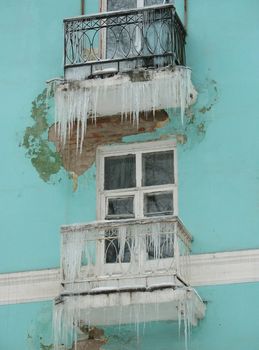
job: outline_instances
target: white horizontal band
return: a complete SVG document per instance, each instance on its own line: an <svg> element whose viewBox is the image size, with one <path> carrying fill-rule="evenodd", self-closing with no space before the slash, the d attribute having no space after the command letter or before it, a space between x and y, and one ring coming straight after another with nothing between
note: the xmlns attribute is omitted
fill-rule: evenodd
<svg viewBox="0 0 259 350"><path fill-rule="evenodd" d="M254 250L249 250L193 255L191 257L191 286L197 286L217 285L239 283L259 282L259 249ZM60 273L59 269L49 269L47 270L21 272L6 274L0 274L0 305L42 301L54 299L59 294L60 286Z"/></svg>

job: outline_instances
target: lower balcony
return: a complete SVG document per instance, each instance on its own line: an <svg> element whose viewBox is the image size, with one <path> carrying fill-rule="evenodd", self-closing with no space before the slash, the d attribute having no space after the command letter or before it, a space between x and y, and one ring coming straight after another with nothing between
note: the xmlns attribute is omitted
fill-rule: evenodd
<svg viewBox="0 0 259 350"><path fill-rule="evenodd" d="M178 217L166 216L141 219L98 222L87 224L67 226L62 226L62 289L60 295L56 300L54 321L57 329L56 344L68 343L67 335L75 341L78 335L78 330L83 324L87 325L102 326L166 320L184 321L184 325L197 325L198 320L204 318L205 306L198 294L189 284L189 256L192 238Z"/></svg>

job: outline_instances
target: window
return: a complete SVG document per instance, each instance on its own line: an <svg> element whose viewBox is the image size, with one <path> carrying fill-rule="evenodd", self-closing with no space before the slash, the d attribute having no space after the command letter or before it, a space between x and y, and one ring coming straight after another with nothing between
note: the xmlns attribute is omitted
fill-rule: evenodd
<svg viewBox="0 0 259 350"><path fill-rule="evenodd" d="M174 3L174 1L172 0L101 0L101 9L104 11L110 11L121 10L139 7L164 4L170 3Z"/></svg>
<svg viewBox="0 0 259 350"><path fill-rule="evenodd" d="M154 39L158 33L162 32L165 24L164 22L157 21L157 23L153 23L152 26L141 23L137 25L133 23L124 26L115 24L104 31L101 37L100 48L100 52L102 52L102 57L108 59L132 57L138 55L148 55L152 52L157 54L161 54L161 44L165 49L168 37L166 35L160 44ZM106 12L132 9L137 8L142 8L148 6L159 5L173 3L173 0L101 0L101 4L100 7L101 11ZM147 41L145 46L143 40Z"/></svg>
<svg viewBox="0 0 259 350"><path fill-rule="evenodd" d="M157 142L138 143L99 147L97 153L97 219L102 220L114 220L134 218L140 218L165 215L178 215L177 194L177 170L176 147L175 142L171 141L155 141Z"/></svg>

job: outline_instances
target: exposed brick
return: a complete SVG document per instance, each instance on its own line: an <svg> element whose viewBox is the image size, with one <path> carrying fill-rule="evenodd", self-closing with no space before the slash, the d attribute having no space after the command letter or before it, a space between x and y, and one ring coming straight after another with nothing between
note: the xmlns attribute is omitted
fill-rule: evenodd
<svg viewBox="0 0 259 350"><path fill-rule="evenodd" d="M140 116L138 128L128 119L122 122L120 116L98 117L96 123L89 119L83 145L81 155L76 146L76 133L77 127L75 124L71 134L64 146L62 146L59 137L55 131L55 125L52 125L49 130L49 140L55 143L57 151L59 152L62 158L64 168L68 171L80 176L93 164L95 160L96 148L100 145L118 143L122 142L122 138L126 136L153 131L157 128L163 127L168 121L168 114L164 111L157 111L153 116L153 112L143 113Z"/></svg>

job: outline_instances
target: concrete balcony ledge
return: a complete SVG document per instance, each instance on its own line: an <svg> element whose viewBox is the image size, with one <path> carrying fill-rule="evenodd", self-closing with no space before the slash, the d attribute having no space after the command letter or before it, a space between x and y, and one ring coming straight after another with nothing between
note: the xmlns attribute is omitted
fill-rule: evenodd
<svg viewBox="0 0 259 350"><path fill-rule="evenodd" d="M82 323L102 326L135 323L136 319L139 322L146 322L166 320L176 321L180 317L179 312L183 317L188 317L189 322L195 327L199 320L204 317L206 307L196 292L190 288L177 288L167 285L161 285L152 290L145 289L125 290L118 291L111 289L98 289L98 294L92 295L71 296L63 297L57 301L56 308L62 309L63 317L72 312L80 315L80 320ZM183 315L188 310L189 314Z"/></svg>
<svg viewBox="0 0 259 350"><path fill-rule="evenodd" d="M169 67L157 69L141 69L133 71L129 73L120 73L110 77L80 80L77 75L80 68L74 68L75 72L74 76L69 76L71 80L57 81L55 85L55 105L57 129L58 135L64 145L69 137L69 131L76 127L78 128L78 143L82 144L84 135L87 128L87 121L90 117L93 121L98 117L120 115L123 121L129 119L136 125L136 133L138 128L139 118L140 113L144 112L160 110L172 108L179 108L182 119L186 109L196 101L197 93L191 81L191 70L184 66L169 66Z"/></svg>

